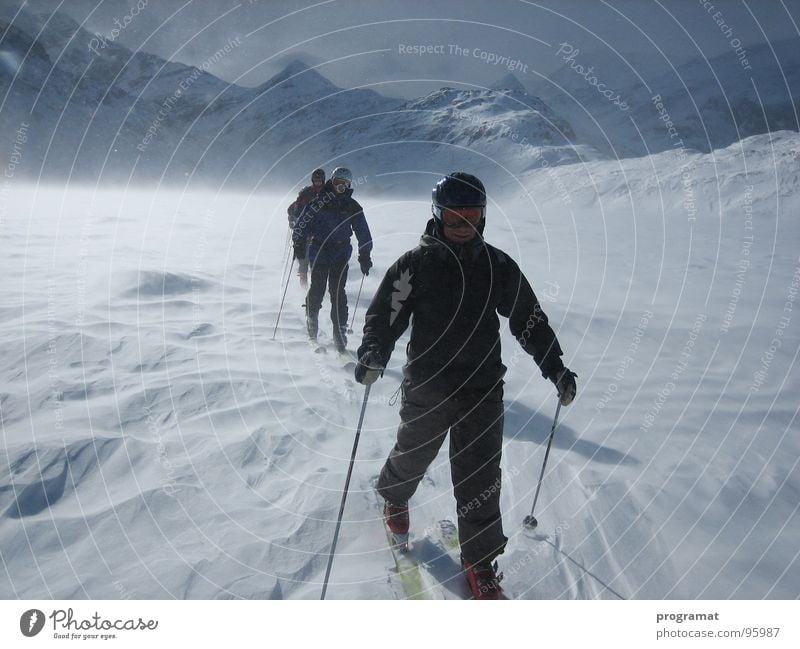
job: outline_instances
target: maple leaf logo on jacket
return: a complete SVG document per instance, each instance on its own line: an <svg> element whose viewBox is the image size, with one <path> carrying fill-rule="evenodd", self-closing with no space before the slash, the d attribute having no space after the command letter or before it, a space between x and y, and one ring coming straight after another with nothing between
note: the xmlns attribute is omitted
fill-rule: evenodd
<svg viewBox="0 0 800 649"><path fill-rule="evenodd" d="M393 282L392 305L389 324L391 326L400 312L406 300L409 296L412 288L411 281L412 274L410 268L402 271L399 278Z"/></svg>

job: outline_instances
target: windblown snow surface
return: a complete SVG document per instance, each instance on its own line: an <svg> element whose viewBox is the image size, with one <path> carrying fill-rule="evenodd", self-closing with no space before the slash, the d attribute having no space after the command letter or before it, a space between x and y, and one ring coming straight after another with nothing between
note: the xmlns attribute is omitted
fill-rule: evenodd
<svg viewBox="0 0 800 649"><path fill-rule="evenodd" d="M0 596L26 598L318 598L364 391L330 354L314 354L305 339L300 285L292 274L282 316L273 339L285 279L286 209L294 189L272 195L186 194L173 190L66 188L15 185L4 199L0 357L0 559ZM502 324L507 377L502 502L509 544L500 561L509 598L793 598L800 582L800 470L798 332L800 140L795 132L756 136L709 154L667 152L636 159L569 164L491 183L486 239L518 258L560 337L567 365L578 372L579 399L561 415L536 514L540 525L534 534L524 532L555 408L555 392ZM403 338L384 377L372 388L329 590L329 598L404 598L370 486L393 442L399 417L392 396L400 384ZM447 458L443 449L412 501L412 537L431 597L463 597L463 579L452 556L439 552L427 532L438 519L456 519ZM366 279L354 321L359 332L366 303L389 264L416 243L429 215L428 197L384 198L360 192L375 239L375 268ZM352 313L361 278L352 265L348 289ZM330 334L326 302L320 327Z"/></svg>

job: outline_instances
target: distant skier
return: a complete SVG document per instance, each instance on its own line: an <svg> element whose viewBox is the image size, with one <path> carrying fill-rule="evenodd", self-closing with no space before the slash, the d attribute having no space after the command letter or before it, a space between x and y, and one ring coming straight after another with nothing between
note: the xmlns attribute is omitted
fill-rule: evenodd
<svg viewBox="0 0 800 649"><path fill-rule="evenodd" d="M457 171L439 180L433 191L433 215L417 248L407 252L388 270L368 310L354 378L362 384L371 384L382 374L397 341L411 322L411 335L407 349L397 441L380 474L377 489L386 502L383 510L387 525L395 535L408 535L409 526L408 502L450 430L449 450L463 563L471 591L476 599L496 599L501 593L495 558L504 551L507 540L503 533L500 509L501 459L503 419L503 377L507 367L502 364L498 314L508 318L512 334L557 388L562 405L570 405L576 394L575 374L563 366L560 345L533 291L517 264L506 254L483 241L487 197L482 182L473 175Z"/></svg>
<svg viewBox="0 0 800 649"><path fill-rule="evenodd" d="M344 352L347 342L346 333L348 318L348 307L345 289L349 260L352 254L351 235L355 233L358 243L358 263L363 274L367 275L372 266L371 255L372 243L371 234L361 206L352 196L352 172L347 168L339 167L334 170L331 180L325 183L321 194L304 208L294 224L293 236L295 255L300 260L308 258L311 268L311 280L306 299L307 332L310 338L316 340L318 332L318 318L327 284L331 301L331 315L334 343L338 351Z"/></svg>
<svg viewBox="0 0 800 649"><path fill-rule="evenodd" d="M311 176L312 184L303 188L299 193L295 201L288 207L287 211L289 223L289 228L293 230L296 221L303 209L313 200L319 197L325 183L325 170L318 168L313 171ZM308 287L308 279L307 275L308 267L308 261L306 256L302 259L298 259L298 275L301 286L305 291Z"/></svg>

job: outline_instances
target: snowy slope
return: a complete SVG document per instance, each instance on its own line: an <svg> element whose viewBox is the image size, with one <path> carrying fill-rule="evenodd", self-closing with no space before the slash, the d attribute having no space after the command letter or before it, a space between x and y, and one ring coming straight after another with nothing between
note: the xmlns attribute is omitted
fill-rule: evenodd
<svg viewBox="0 0 800 649"><path fill-rule="evenodd" d="M187 598L213 597L318 598L363 391L328 355L313 354L304 340L299 286L293 277L277 336L272 340L282 289L287 195L187 194L172 191L45 189L16 184L6 200L0 340L0 558L8 579L0 580L0 597ZM798 314L786 304L798 275L798 135L783 131L682 160L672 152L622 162L598 160L529 171L518 181L491 181L488 239L519 259L559 334L567 364L579 373L579 400L562 414L538 509L539 534L527 537L519 525L530 507L555 405L553 390L507 333L502 334L507 374L503 506L509 546L501 561L507 593L514 598L796 597L798 536ZM391 397L399 384L402 340L385 376L372 390L329 594L333 598L391 598L403 595L369 486L391 446L398 419ZM412 502L412 536L439 598L464 595L452 556L439 550L426 532L438 519L455 516L446 456L441 454ZM375 268L363 285L371 296L385 268L416 242L429 213L427 194L405 198L370 196L363 200L376 241ZM348 287L352 307L359 279L352 271ZM470 170L492 176L489 162Z"/></svg>

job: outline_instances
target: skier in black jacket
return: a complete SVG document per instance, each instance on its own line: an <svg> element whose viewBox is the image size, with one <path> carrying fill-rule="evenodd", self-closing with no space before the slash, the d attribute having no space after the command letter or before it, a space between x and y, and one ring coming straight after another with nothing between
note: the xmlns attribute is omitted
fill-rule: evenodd
<svg viewBox="0 0 800 649"><path fill-rule="evenodd" d="M365 316L364 335L354 376L361 384L372 384L382 373L400 336L412 322L402 389L401 421L395 445L380 474L377 489L386 502L384 510L387 525L397 538L407 537L409 526L408 502L450 430L449 448L462 556L468 582L476 599L496 599L501 592L494 559L503 552L507 539L504 535L499 505L500 501L504 366L501 357L498 314L508 318L511 331L545 376L555 383L562 405L571 403L576 393L575 374L564 367L560 345L528 281L512 259L483 240L487 194L479 178L457 171L440 180L433 191L433 214L418 247L404 254L387 272Z"/></svg>

